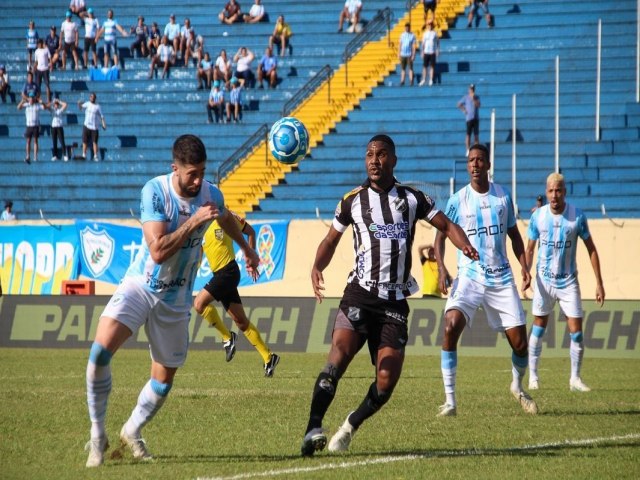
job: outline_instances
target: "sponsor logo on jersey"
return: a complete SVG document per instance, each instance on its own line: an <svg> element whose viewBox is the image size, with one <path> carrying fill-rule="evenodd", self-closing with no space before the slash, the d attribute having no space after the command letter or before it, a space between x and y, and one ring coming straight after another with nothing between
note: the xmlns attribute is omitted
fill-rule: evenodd
<svg viewBox="0 0 640 480"><path fill-rule="evenodd" d="M369 231L374 232L374 237L377 239L382 239L386 238L391 239L404 239L408 238L409 226L409 222L398 222L400 223L386 224L381 224L373 223L368 226Z"/></svg>

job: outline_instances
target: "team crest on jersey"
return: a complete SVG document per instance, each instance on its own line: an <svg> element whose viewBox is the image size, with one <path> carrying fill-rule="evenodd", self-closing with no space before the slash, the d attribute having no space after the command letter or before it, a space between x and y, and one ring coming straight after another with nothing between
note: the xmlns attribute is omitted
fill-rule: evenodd
<svg viewBox="0 0 640 480"><path fill-rule="evenodd" d="M86 265L92 273L94 277L100 277L110 266L113 259L115 242L104 229L99 230L95 230L88 226L80 232L81 242L81 248L84 260Z"/></svg>
<svg viewBox="0 0 640 480"><path fill-rule="evenodd" d="M408 207L406 199L397 197L392 201L393 205L396 211L401 212L402 212L406 211Z"/></svg>
<svg viewBox="0 0 640 480"><path fill-rule="evenodd" d="M215 236L216 240L220 241L223 239L224 235L224 231L221 229L215 229Z"/></svg>
<svg viewBox="0 0 640 480"><path fill-rule="evenodd" d="M501 206L497 208L497 213L499 218L502 218L504 211L503 206L502 208Z"/></svg>

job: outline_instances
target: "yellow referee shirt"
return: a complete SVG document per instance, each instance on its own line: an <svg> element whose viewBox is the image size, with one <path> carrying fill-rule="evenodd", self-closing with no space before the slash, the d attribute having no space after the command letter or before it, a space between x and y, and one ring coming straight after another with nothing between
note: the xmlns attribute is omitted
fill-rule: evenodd
<svg viewBox="0 0 640 480"><path fill-rule="evenodd" d="M204 234L203 250L208 260L212 272L216 272L227 265L232 261L236 261L233 246L233 239L226 234L215 219ZM233 212L230 212L237 223L241 232L244 228L246 221Z"/></svg>

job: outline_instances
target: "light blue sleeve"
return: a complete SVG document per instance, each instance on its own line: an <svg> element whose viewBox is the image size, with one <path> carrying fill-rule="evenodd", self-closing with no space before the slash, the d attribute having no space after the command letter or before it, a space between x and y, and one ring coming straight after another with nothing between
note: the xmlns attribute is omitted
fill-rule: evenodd
<svg viewBox="0 0 640 480"><path fill-rule="evenodd" d="M163 201L163 195L157 182L153 180L146 183L141 192L141 203L140 207L141 215L141 222L144 223L150 221L159 221L164 222L168 220L166 214Z"/></svg>
<svg viewBox="0 0 640 480"><path fill-rule="evenodd" d="M458 193L456 193L450 197L447 203L446 210L446 216L454 223L459 224L458 221L459 217L458 213L459 207L459 197Z"/></svg>
<svg viewBox="0 0 640 480"><path fill-rule="evenodd" d="M578 210L578 219L577 223L578 227L578 235L584 240L588 239L591 235L588 227L587 218L581 210Z"/></svg>
<svg viewBox="0 0 640 480"><path fill-rule="evenodd" d="M214 184L208 183L209 187L210 195L212 201L216 203L218 207L221 215L226 209L224 197L220 189L218 189Z"/></svg>
<svg viewBox="0 0 640 480"><path fill-rule="evenodd" d="M537 227L537 221L538 217L539 209L534 211L530 219L527 231L527 236L529 240L533 240L535 241L539 239L539 231Z"/></svg>
<svg viewBox="0 0 640 480"><path fill-rule="evenodd" d="M508 212L507 224L507 228L511 228L515 226L516 226L516 219L515 215L513 202L509 193L507 192L506 191L505 197L506 197Z"/></svg>

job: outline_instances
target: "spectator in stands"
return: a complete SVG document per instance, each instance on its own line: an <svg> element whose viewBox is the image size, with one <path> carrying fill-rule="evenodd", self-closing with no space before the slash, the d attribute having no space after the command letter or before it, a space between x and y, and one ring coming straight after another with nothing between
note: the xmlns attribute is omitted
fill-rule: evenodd
<svg viewBox="0 0 640 480"><path fill-rule="evenodd" d="M226 106L227 122L233 121L233 123L239 123L242 118L242 92L243 88L236 77L232 77L230 80L231 89L229 92L229 98Z"/></svg>
<svg viewBox="0 0 640 480"><path fill-rule="evenodd" d="M37 47L37 43L39 39L39 35L35 27L35 22L31 19L26 35L26 41L27 57L28 61L27 70L31 70L33 62L33 55Z"/></svg>
<svg viewBox="0 0 640 480"><path fill-rule="evenodd" d="M193 28L191 25L189 17L184 19L184 24L181 28L180 33L180 43L179 48L177 52L177 57L184 60L184 67L188 67L188 63L185 57L186 57L187 43L190 38L191 32L194 32Z"/></svg>
<svg viewBox="0 0 640 480"><path fill-rule="evenodd" d="M235 77L239 79L240 85L244 88L253 88L255 85L255 77L251 68L251 64L256 56L251 51L245 47L241 47L235 55L233 60L236 64Z"/></svg>
<svg viewBox="0 0 640 480"><path fill-rule="evenodd" d="M338 33L341 33L343 30L343 25L345 21L352 26L352 31L358 33L359 28L361 11L363 6L361 0L346 0L343 8L340 14L339 18Z"/></svg>
<svg viewBox="0 0 640 480"><path fill-rule="evenodd" d="M475 84L470 84L467 95L463 96L458 102L457 107L465 114L466 128L466 135L465 139L466 151L466 156L468 156L470 147L470 138L472 131L474 134L474 144L479 144L479 109L481 104L480 99L475 93Z"/></svg>
<svg viewBox="0 0 640 480"><path fill-rule="evenodd" d="M407 22L405 25L405 30L401 35L399 41L399 46L398 57L400 62L401 68L400 85L403 86L405 82L406 71L408 70L409 74L409 84L413 87L414 77L414 71L413 66L415 55L416 38L411 29L411 25Z"/></svg>
<svg viewBox="0 0 640 480"><path fill-rule="evenodd" d="M99 127L101 123L103 131L107 128L105 119L102 113L100 105L97 102L97 97L94 91L89 96L89 101L83 103L79 99L78 104L80 109L85 111L85 116L82 137L82 158L86 160L86 153L89 142L93 143L93 160L97 162L99 159L99 150L98 146L99 134Z"/></svg>
<svg viewBox="0 0 640 480"><path fill-rule="evenodd" d="M208 118L207 123L213 123L212 111L215 116L215 123L219 123L223 119L225 104L225 99L224 92L221 87L221 83L218 79L213 81L213 86L210 92L207 104L207 112Z"/></svg>
<svg viewBox="0 0 640 480"><path fill-rule="evenodd" d="M9 82L9 78L5 68L4 64L0 64L0 96L2 103L6 103L6 96L11 94L11 87Z"/></svg>
<svg viewBox="0 0 640 480"><path fill-rule="evenodd" d="M45 107L33 91L28 92L28 100L22 99L17 106L17 110L25 109L26 123L26 128L24 136L26 140L26 152L25 163L30 164L31 162L30 154L31 150L31 141L33 140L34 161L37 161L39 146L38 141L40 130L40 111L44 109Z"/></svg>
<svg viewBox="0 0 640 480"><path fill-rule="evenodd" d="M8 201L5 201L4 209L1 215L0 216L0 220L5 221L12 221L17 220L16 215L12 212L13 202L10 200L6 200ZM0 296L2 293L1 288L0 290Z"/></svg>
<svg viewBox="0 0 640 480"><path fill-rule="evenodd" d="M439 39L437 34L433 29L433 20L429 19L426 24L426 29L423 35L421 43L421 52L423 61L422 76L419 86L423 86L426 82L427 76L427 71L429 68L429 76L428 85L433 86L434 75L436 62L439 55Z"/></svg>
<svg viewBox="0 0 640 480"><path fill-rule="evenodd" d="M196 76L198 84L197 90L201 90L205 88L210 89L212 80L212 68L213 64L211 60L209 52L205 52L204 57L198 64Z"/></svg>
<svg viewBox="0 0 640 480"><path fill-rule="evenodd" d="M24 86L22 90L21 98L26 102L28 102L31 93L33 92L37 101L40 97L40 89L33 79L33 74L30 70L27 74L27 78Z"/></svg>
<svg viewBox="0 0 640 480"><path fill-rule="evenodd" d="M232 62L227 56L226 50L222 49L214 64L213 71L213 80L223 80L226 86L230 79L232 74Z"/></svg>
<svg viewBox="0 0 640 480"><path fill-rule="evenodd" d="M489 11L489 0L472 0L470 3L470 8L468 16L468 23L467 28L472 28L473 21L477 14L478 10L482 10L484 14L488 27L493 27L491 15Z"/></svg>
<svg viewBox="0 0 640 480"><path fill-rule="evenodd" d="M435 250L433 244L420 246L418 250L423 273L422 294L423 297L442 297L442 293L439 287L438 267L435 255ZM447 285L451 285L452 279L447 273Z"/></svg>
<svg viewBox="0 0 640 480"><path fill-rule="evenodd" d="M160 32L158 27L157 22L153 22L151 28L149 32L147 45L149 56L152 58L157 52L157 50L160 45L161 38L162 36Z"/></svg>
<svg viewBox="0 0 640 480"><path fill-rule="evenodd" d="M536 199L536 203L531 209L531 213L535 212L535 211L543 206L544 206L544 200L542 195L538 195Z"/></svg>
<svg viewBox="0 0 640 480"><path fill-rule="evenodd" d="M50 77L51 59L49 51L45 46L43 39L38 39L38 47L35 51L34 58L35 56L34 69L35 82L40 90L43 80L45 85L47 94L47 102L51 102Z"/></svg>
<svg viewBox="0 0 640 480"><path fill-rule="evenodd" d="M262 21L266 19L264 6L261 4L261 0L255 0L254 6L252 5L248 14L243 14L243 19L245 23L257 23Z"/></svg>
<svg viewBox="0 0 640 480"><path fill-rule="evenodd" d="M130 27L130 33L135 35L135 39L132 43L130 47L130 52L132 57L138 55L145 57L148 55L148 50L147 41L149 34L149 30L146 24L144 23L145 21L144 17L140 15L137 20L137 25Z"/></svg>
<svg viewBox="0 0 640 480"><path fill-rule="evenodd" d="M230 24L241 21L242 17L240 4L235 0L229 0L225 5L222 11L219 13L218 17L221 23Z"/></svg>
<svg viewBox="0 0 640 480"><path fill-rule="evenodd" d="M57 161L60 157L58 154L58 140L60 140L62 158L66 163L69 159L66 147L64 135L64 127L63 114L69 105L57 97L49 106L52 115L51 130L51 134L53 150L53 154L52 161Z"/></svg>
<svg viewBox="0 0 640 480"><path fill-rule="evenodd" d="M57 28L54 24L50 28L50 35L45 38L45 43L50 53L51 59L51 71L57 66L59 60L60 40L57 34Z"/></svg>
<svg viewBox="0 0 640 480"><path fill-rule="evenodd" d="M61 24L60 42L62 53L62 70L66 70L67 55L71 52L75 63L75 69L79 70L80 68L77 50L79 39L78 26L72 19L72 15L71 11L67 11L65 21Z"/></svg>
<svg viewBox="0 0 640 480"><path fill-rule="evenodd" d="M195 59L195 63L197 66L202 59L204 51L204 37L201 35L196 35L194 30L192 28L187 39L184 54L184 66L187 67L190 59L192 58Z"/></svg>
<svg viewBox="0 0 640 480"><path fill-rule="evenodd" d="M258 67L258 88L263 89L263 80L268 80L270 88L276 88L278 78L277 75L277 60L273 53L272 47L267 47Z"/></svg>
<svg viewBox="0 0 640 480"><path fill-rule="evenodd" d="M95 16L92 8L88 8L87 13L84 17L84 23L85 31L83 55L84 67L88 68L89 64L88 53L92 52L93 67L98 68L97 45L97 35L100 28L99 21Z"/></svg>
<svg viewBox="0 0 640 480"><path fill-rule="evenodd" d="M423 0L424 14L424 20L426 25L430 19L433 21L435 16L435 13L437 5L437 0Z"/></svg>
<svg viewBox="0 0 640 480"><path fill-rule="evenodd" d="M169 41L168 36L162 36L162 41L159 47L156 55L152 58L150 67L149 78L152 78L157 64L161 64L163 68L163 72L161 78L164 79L168 76L170 67L175 64L175 52Z"/></svg>
<svg viewBox="0 0 640 480"><path fill-rule="evenodd" d="M102 26L98 32L96 39L96 41L104 34L104 46L103 67L107 68L109 67L110 57L112 57L114 67L118 67L119 65L117 39L117 31L119 31L123 37L128 37L128 33L124 29L114 18L114 13L112 9L109 9L107 15L107 20L104 21Z"/></svg>
<svg viewBox="0 0 640 480"><path fill-rule="evenodd" d="M290 43L289 39L293 34L291 29L288 23L286 23L283 15L280 15L277 20L275 25L274 30L269 40L269 47L273 48L274 43L278 48L278 55L285 56L287 49L290 49Z"/></svg>
<svg viewBox="0 0 640 480"><path fill-rule="evenodd" d="M180 26L176 23L174 14L171 14L169 23L165 27L164 32L164 36L167 36L168 40L173 47L174 52L176 52L176 56L179 50L180 44Z"/></svg>
<svg viewBox="0 0 640 480"><path fill-rule="evenodd" d="M88 11L84 0L71 0L69 6L69 11L73 14L77 15L81 20L88 16Z"/></svg>

